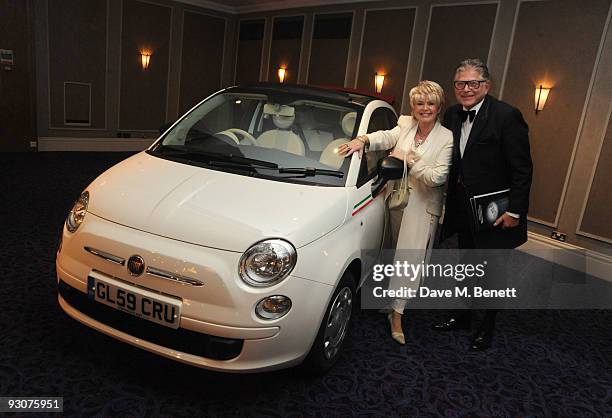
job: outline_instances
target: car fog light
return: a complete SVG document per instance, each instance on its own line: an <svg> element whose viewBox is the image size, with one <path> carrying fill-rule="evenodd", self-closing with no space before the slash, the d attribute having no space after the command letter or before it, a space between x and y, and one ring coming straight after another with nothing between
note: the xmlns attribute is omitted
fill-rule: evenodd
<svg viewBox="0 0 612 418"><path fill-rule="evenodd" d="M288 297L280 295L276 295L274 296L270 296L263 299L258 303L255 310L257 315L261 318L266 319L277 319L285 315L290 309L292 305L291 301Z"/></svg>

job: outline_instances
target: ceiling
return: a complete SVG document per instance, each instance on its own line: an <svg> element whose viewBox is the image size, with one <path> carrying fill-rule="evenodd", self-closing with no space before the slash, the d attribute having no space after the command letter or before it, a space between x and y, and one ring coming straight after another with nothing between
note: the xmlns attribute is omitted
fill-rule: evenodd
<svg viewBox="0 0 612 418"><path fill-rule="evenodd" d="M379 0L176 0L181 2L233 14L287 9L301 7L324 6L346 3L353 3L369 1L381 1Z"/></svg>

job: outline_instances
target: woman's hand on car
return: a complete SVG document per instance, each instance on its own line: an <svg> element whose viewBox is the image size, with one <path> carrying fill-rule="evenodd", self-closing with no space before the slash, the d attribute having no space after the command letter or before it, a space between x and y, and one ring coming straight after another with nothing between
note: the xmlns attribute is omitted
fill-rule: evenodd
<svg viewBox="0 0 612 418"><path fill-rule="evenodd" d="M359 159L363 154L363 152L367 142L368 144L368 139L366 135L361 135L350 141L339 146L338 151L339 155L343 155L347 157L353 154L354 152L358 152Z"/></svg>

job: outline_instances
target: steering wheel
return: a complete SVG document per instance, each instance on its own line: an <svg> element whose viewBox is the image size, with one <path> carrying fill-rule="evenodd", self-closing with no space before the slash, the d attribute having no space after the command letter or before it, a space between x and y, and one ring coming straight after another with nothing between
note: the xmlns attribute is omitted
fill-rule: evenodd
<svg viewBox="0 0 612 418"><path fill-rule="evenodd" d="M248 145L257 145L256 139L249 133L241 129L237 128L231 128L217 133L216 135L224 135L229 137L233 139L237 144L241 144L245 139Z"/></svg>

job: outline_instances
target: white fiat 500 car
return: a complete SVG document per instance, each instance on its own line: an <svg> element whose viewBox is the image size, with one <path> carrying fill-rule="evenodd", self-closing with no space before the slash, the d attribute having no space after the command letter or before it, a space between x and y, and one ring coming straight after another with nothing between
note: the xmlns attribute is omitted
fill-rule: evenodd
<svg viewBox="0 0 612 418"><path fill-rule="evenodd" d="M178 361L213 370L239 372L271 370L306 362L310 371L323 372L333 366L344 341L360 281L375 262L362 257L364 250L380 250L388 217L382 193L377 193L377 162L385 153L368 151L363 158L338 156L338 146L359 134L395 127L398 117L386 101L355 93L294 86L260 84L224 89L202 101L166 130L149 149L133 156L104 172L83 191L69 214L63 230L56 261L59 305L67 314L86 325L122 341Z"/></svg>

